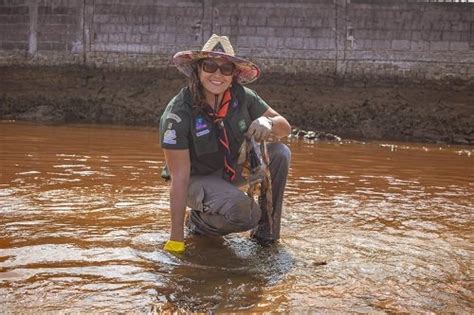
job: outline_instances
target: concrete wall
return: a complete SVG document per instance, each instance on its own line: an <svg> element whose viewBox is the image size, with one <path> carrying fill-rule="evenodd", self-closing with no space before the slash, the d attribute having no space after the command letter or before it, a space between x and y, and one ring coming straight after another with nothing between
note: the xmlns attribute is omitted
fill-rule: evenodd
<svg viewBox="0 0 474 315"><path fill-rule="evenodd" d="M271 1L189 0L185 1L165 0L75 0L0 0L0 65L50 65L81 64L112 67L153 68L167 66L173 53L180 50L199 48L212 33L229 35L239 54L254 60L268 72L304 74L366 82L372 80L408 80L416 82L455 80L472 81L474 76L474 3L433 3L410 1L341 0L277 0Z"/></svg>

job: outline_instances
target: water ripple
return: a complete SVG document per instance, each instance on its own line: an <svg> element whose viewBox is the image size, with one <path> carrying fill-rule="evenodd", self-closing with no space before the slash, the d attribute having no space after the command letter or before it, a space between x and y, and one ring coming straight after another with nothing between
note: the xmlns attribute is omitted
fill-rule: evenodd
<svg viewBox="0 0 474 315"><path fill-rule="evenodd" d="M474 251L472 240L474 174L472 149L467 147L394 143L337 143L288 141L293 157L283 210L281 243L275 246L262 248L250 240L247 232L220 238L204 238L187 234L187 252L181 256L174 256L161 249L168 236L170 222L168 185L159 178L164 159L158 144L158 136L155 130L93 126L40 126L16 124L0 124L0 293L3 313L40 312L147 313L155 311L188 312L379 313L470 313L472 309L472 258Z"/></svg>

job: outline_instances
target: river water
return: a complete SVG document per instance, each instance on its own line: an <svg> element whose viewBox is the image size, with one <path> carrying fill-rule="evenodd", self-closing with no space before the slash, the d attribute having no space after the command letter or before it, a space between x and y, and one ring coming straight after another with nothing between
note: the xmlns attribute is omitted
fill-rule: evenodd
<svg viewBox="0 0 474 315"><path fill-rule="evenodd" d="M0 311L13 313L62 311L151 313L162 311L277 312L347 312L472 313L474 309L473 247L474 189L474 148L459 146L371 142L315 143L294 139L283 140L291 147L293 158L286 194L281 242L273 247L262 248L250 241L246 232L222 238L187 237L188 251L179 258L160 249L167 238L170 217L168 211L168 186L160 178L163 156L158 145L158 135L155 129L100 126L46 126L5 122L0 124Z"/></svg>

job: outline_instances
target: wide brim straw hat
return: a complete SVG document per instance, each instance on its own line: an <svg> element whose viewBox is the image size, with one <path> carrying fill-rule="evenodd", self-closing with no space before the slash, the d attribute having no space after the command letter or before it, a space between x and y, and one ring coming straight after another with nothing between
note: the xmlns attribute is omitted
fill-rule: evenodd
<svg viewBox="0 0 474 315"><path fill-rule="evenodd" d="M250 61L236 56L233 48L227 36L220 36L213 34L205 44L201 50L189 50L176 53L173 58L173 62L179 71L188 77L190 77L193 70L192 65L202 59L210 58L226 60L226 61L234 63L236 67L236 79L238 83L247 84L256 80L260 74L260 69L257 65Z"/></svg>

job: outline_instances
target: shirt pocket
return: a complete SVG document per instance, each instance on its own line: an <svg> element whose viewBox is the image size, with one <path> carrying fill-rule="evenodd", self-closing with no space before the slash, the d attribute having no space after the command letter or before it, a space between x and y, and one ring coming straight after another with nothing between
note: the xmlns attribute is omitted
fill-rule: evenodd
<svg viewBox="0 0 474 315"><path fill-rule="evenodd" d="M201 130L197 130L194 127L192 133L194 145L194 150L197 157L207 154L214 153L218 151L217 135L217 131L216 131L214 126L209 125L207 128Z"/></svg>
<svg viewBox="0 0 474 315"><path fill-rule="evenodd" d="M232 138L231 143L232 148L234 152L238 152L242 143L244 140L246 131L247 131L250 125L251 121L248 111L244 110L240 110L233 115L228 119L227 124L229 130Z"/></svg>

